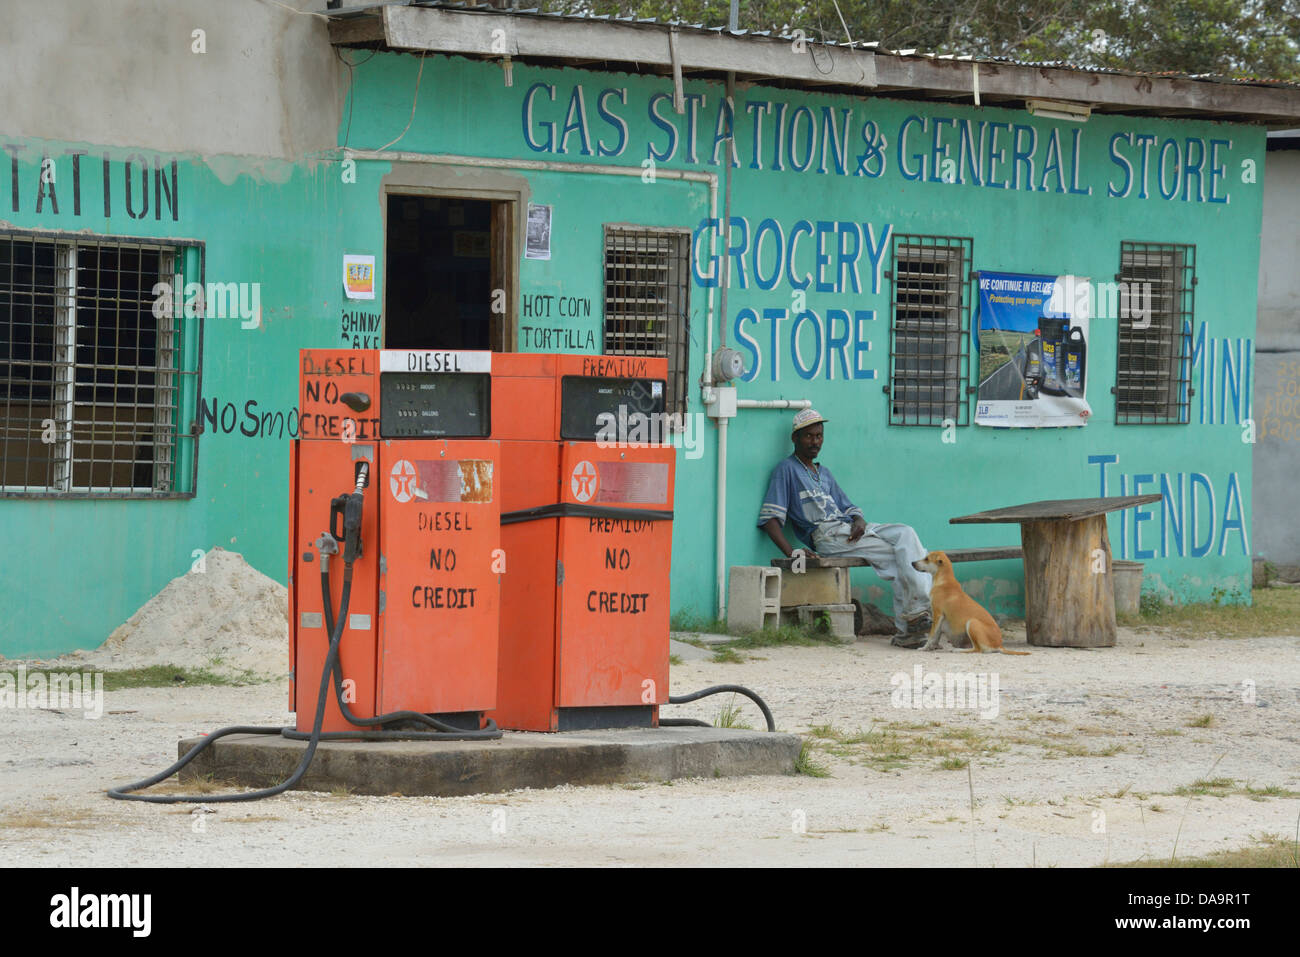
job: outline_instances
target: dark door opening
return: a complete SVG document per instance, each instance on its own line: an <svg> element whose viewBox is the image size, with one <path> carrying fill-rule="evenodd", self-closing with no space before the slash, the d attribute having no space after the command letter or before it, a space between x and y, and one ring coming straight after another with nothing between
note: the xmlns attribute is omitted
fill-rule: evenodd
<svg viewBox="0 0 1300 957"><path fill-rule="evenodd" d="M508 249L508 202L435 196L389 195L387 202L387 244L385 289L385 347L392 349L433 349L504 350L508 344L508 295L505 289L504 251Z"/></svg>

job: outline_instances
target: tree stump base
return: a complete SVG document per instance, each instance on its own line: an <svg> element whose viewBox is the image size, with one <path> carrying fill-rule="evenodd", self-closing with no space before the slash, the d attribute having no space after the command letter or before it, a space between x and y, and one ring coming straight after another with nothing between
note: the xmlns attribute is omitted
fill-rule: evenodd
<svg viewBox="0 0 1300 957"><path fill-rule="evenodd" d="M1114 647L1117 634L1110 551L1105 514L1076 520L1022 521L1021 531L1026 577L1026 627L1028 644L1040 647Z"/></svg>

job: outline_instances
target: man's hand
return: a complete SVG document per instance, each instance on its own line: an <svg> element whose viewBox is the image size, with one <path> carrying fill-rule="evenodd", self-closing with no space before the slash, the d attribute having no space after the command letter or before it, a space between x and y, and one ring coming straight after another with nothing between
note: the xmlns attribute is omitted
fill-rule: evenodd
<svg viewBox="0 0 1300 957"><path fill-rule="evenodd" d="M789 544L782 531L782 524L775 519L769 519L762 527L774 544L788 557L794 557L795 548ZM806 557L818 557L810 548L802 548Z"/></svg>
<svg viewBox="0 0 1300 957"><path fill-rule="evenodd" d="M851 530L847 540L851 543L857 541L866 533L867 525L864 519L860 516L854 516L852 520Z"/></svg>

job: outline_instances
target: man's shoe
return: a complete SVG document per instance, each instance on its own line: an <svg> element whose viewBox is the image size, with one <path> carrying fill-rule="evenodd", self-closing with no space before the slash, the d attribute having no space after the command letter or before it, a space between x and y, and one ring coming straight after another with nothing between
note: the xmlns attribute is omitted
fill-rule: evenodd
<svg viewBox="0 0 1300 957"><path fill-rule="evenodd" d="M896 634L891 640L891 645L897 647L912 650L920 648L927 641L927 635L923 633L906 633L902 634Z"/></svg>
<svg viewBox="0 0 1300 957"><path fill-rule="evenodd" d="M895 635L891 641L891 645L910 650L918 649L927 642L932 625L932 619L928 614L908 622L906 632Z"/></svg>

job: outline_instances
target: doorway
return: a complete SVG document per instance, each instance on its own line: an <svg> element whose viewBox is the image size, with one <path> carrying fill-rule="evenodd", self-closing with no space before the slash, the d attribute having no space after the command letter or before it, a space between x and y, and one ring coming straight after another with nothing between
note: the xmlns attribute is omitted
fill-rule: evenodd
<svg viewBox="0 0 1300 957"><path fill-rule="evenodd" d="M511 202L458 196L389 194L387 200L385 300L385 349L451 349L505 351L512 346L509 270Z"/></svg>

